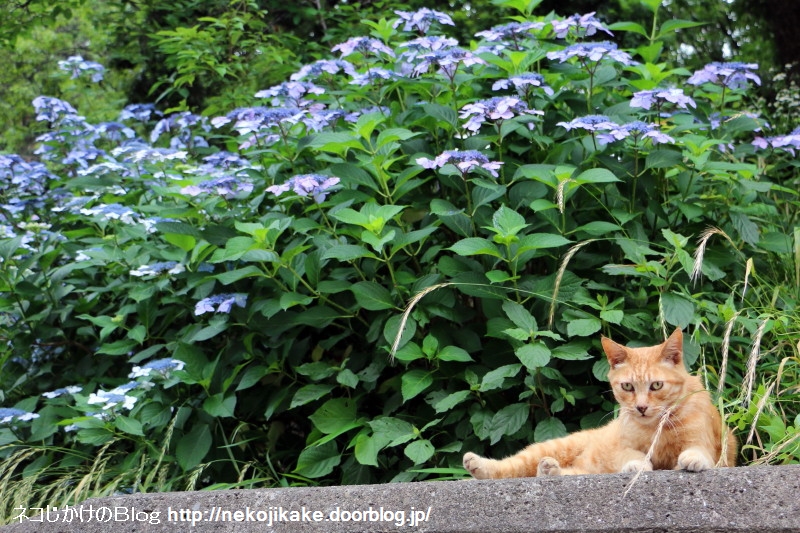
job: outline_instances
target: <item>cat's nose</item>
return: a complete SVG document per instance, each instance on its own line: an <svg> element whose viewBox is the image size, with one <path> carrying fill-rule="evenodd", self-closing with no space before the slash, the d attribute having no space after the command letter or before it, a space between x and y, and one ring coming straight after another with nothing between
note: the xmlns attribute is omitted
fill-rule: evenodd
<svg viewBox="0 0 800 533"><path fill-rule="evenodd" d="M648 406L637 406L636 409L643 415L644 415L648 408Z"/></svg>

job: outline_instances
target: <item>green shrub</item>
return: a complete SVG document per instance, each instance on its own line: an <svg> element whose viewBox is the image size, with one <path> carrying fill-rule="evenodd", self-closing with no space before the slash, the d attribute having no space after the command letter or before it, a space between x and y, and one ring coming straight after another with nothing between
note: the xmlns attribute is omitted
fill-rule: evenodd
<svg viewBox="0 0 800 533"><path fill-rule="evenodd" d="M115 123L89 124L65 101L37 98L39 119L49 125L37 163L0 155L6 188L2 198L1 357L3 413L1 478L19 480L20 491L5 489L6 512L38 495L50 503L121 491L383 482L465 476L459 461L464 450L508 454L529 442L600 424L613 409L599 344L600 332L630 344L651 344L675 326L687 329L686 358L703 376L745 444L743 460L798 461L798 299L800 248L797 221L796 133L773 136L748 106L748 88L759 81L752 64L713 64L695 74L658 62L660 39L685 23L669 20L640 48L623 52L610 42L610 29L592 17L514 16L511 23L480 34L470 50L437 35L450 27L444 15L429 13L434 22L424 30L398 19L367 22L371 35L336 45L338 60L311 64L285 83L257 93L255 104L209 120L186 112L161 118L145 106L128 106ZM615 30L648 35L636 24L615 24Z"/></svg>

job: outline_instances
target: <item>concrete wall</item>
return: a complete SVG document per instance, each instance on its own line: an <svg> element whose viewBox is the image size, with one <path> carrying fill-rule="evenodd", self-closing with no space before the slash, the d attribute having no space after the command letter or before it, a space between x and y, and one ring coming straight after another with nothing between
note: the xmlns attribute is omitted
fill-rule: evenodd
<svg viewBox="0 0 800 533"><path fill-rule="evenodd" d="M90 500L71 510L58 509L36 521L28 520L0 528L0 533L216 532L385 532L406 531L430 533L493 532L649 532L666 531L689 532L800 532L800 465L777 467L758 467L719 469L697 474L672 471L643 473L628 491L633 476L628 474L499 480L407 483L382 485L144 494Z"/></svg>

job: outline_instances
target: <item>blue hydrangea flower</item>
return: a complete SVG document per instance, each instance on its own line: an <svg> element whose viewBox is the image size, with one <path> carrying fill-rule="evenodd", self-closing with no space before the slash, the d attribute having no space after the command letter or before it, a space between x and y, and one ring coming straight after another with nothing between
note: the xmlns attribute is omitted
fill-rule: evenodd
<svg viewBox="0 0 800 533"><path fill-rule="evenodd" d="M102 405L102 410L109 410L118 407L122 409L129 410L133 409L138 399L115 389L114 391L105 391L101 390L96 393L91 393L87 401L88 404L93 405Z"/></svg>
<svg viewBox="0 0 800 533"><path fill-rule="evenodd" d="M398 74L392 71L380 68L370 68L366 73L356 73L350 83L350 84L355 85L364 86L368 85L379 84L384 81L394 80L399 78Z"/></svg>
<svg viewBox="0 0 800 533"><path fill-rule="evenodd" d="M648 110L655 104L659 107L665 102L675 104L678 108L685 109L689 107L696 108L696 104L694 100L685 94L682 89L676 88L660 89L645 91L641 91L634 93L630 103L630 107L642 108Z"/></svg>
<svg viewBox="0 0 800 533"><path fill-rule="evenodd" d="M147 103L143 104L130 104L123 108L118 118L119 121L132 120L144 123L149 121L152 117L161 117L162 113L158 110L156 108L154 104Z"/></svg>
<svg viewBox="0 0 800 533"><path fill-rule="evenodd" d="M541 74L535 73L524 73L509 78L496 81L492 86L492 90L496 91L502 89L508 89L511 85L515 88L520 96L527 99L530 95L533 88L538 88L551 97L554 93L553 89L544 83L544 78Z"/></svg>
<svg viewBox="0 0 800 533"><path fill-rule="evenodd" d="M279 196L288 191L293 190L295 194L306 197L311 196L317 204L324 201L330 189L340 182L340 178L316 174L295 175L283 184L270 186L266 190L274 195Z"/></svg>
<svg viewBox="0 0 800 533"><path fill-rule="evenodd" d="M152 131L150 137L151 143L155 143L163 134L170 134L173 140L178 141L177 145L170 144L174 148L182 148L191 144L194 139L194 135L193 131L199 129L206 131L210 130L206 117L201 116L187 111L183 111L163 118L157 122Z"/></svg>
<svg viewBox="0 0 800 533"><path fill-rule="evenodd" d="M36 120L43 121L55 124L61 122L67 118L78 118L83 119L83 117L79 117L76 109L67 102L54 97L42 96L37 96L32 102L33 106L37 113Z"/></svg>
<svg viewBox="0 0 800 533"><path fill-rule="evenodd" d="M464 176L477 168L481 168L489 172L493 177L499 177L498 171L504 162L491 162L487 156L476 150L468 150L464 151L456 150L449 150L444 152L432 160L424 157L416 159L416 163L427 169L432 169L441 168L449 164L454 165Z"/></svg>
<svg viewBox="0 0 800 533"><path fill-rule="evenodd" d="M38 418L40 414L28 412L20 409L12 408L0 408L0 424L8 424L14 421L29 421Z"/></svg>
<svg viewBox="0 0 800 533"><path fill-rule="evenodd" d="M253 191L254 187L252 183L236 176L230 175L223 175L192 185L186 186L181 188L181 193L192 197L204 194L215 194L224 198L229 199L242 195L246 195Z"/></svg>
<svg viewBox="0 0 800 533"><path fill-rule="evenodd" d="M426 34L433 23L455 26L455 24L450 16L445 13L427 8L422 8L413 12L408 12L396 10L394 12L399 18L392 23L392 27L396 29L403 23L402 31L415 31L421 34Z"/></svg>
<svg viewBox="0 0 800 533"><path fill-rule="evenodd" d="M332 48L332 52L340 52L342 58L358 52L365 56L372 54L376 55L383 54L387 55L391 57L395 57L394 52L380 40L368 37L353 37L344 42L337 45Z"/></svg>
<svg viewBox="0 0 800 533"><path fill-rule="evenodd" d="M301 81L307 78L316 79L325 74L331 75L335 75L342 71L351 76L355 75L356 71L355 67L349 62L345 60L327 60L323 59L302 67L299 71L290 76L290 80L295 81Z"/></svg>
<svg viewBox="0 0 800 533"><path fill-rule="evenodd" d="M578 128L594 132L599 131L609 130L620 127L611 121L606 115L587 115L589 116L580 117L567 122L558 122L557 125L563 127L569 131Z"/></svg>
<svg viewBox="0 0 800 533"><path fill-rule="evenodd" d="M136 269L130 270L129 275L137 277L155 277L165 273L167 274L176 275L185 271L185 268L183 264L172 261L166 262L159 262L148 265L144 265Z"/></svg>
<svg viewBox="0 0 800 533"><path fill-rule="evenodd" d="M635 143L642 139L651 139L653 144L666 143L675 143L673 138L659 131L657 125L653 124L649 124L641 121L635 121L630 123L622 125L615 125L616 127L611 128L606 132L597 135L597 140L602 143L609 143L631 137Z"/></svg>
<svg viewBox="0 0 800 533"><path fill-rule="evenodd" d="M127 224L132 224L138 221L139 215L128 207L120 204L98 204L89 208L83 208L79 210L81 214L89 216L99 216L106 220L118 220Z"/></svg>
<svg viewBox="0 0 800 533"><path fill-rule="evenodd" d="M131 379L135 379L139 377L149 377L154 374L158 374L162 377L168 377L171 372L183 370L185 363L180 360L172 358L162 358L164 359L153 360L142 366L134 366L128 377Z"/></svg>
<svg viewBox="0 0 800 533"><path fill-rule="evenodd" d="M562 50L549 52L547 54L547 58L553 60L558 60L562 63L572 58L576 57L583 61L587 59L596 62L606 59L610 59L625 65L632 65L636 63L629 54L618 49L615 43L604 41L606 42L584 43L579 43L571 45Z"/></svg>
<svg viewBox="0 0 800 533"><path fill-rule="evenodd" d="M704 83L710 83L720 85L732 89L740 89L748 87L748 80L754 81L757 85L761 85L761 81L758 75L752 72L758 68L758 64L752 63L730 62L723 63L719 62L712 62L700 70L696 71L686 82L693 85L700 85Z"/></svg>
<svg viewBox="0 0 800 533"><path fill-rule="evenodd" d="M195 306L195 315L198 316L207 313L229 313L234 305L241 307L245 307L247 299L247 294L239 293L233 293L231 294L219 294L205 298L197 302Z"/></svg>
<svg viewBox="0 0 800 533"><path fill-rule="evenodd" d="M100 63L84 60L81 55L72 56L65 60L58 61L58 65L61 70L71 73L71 78L74 79L81 77L86 73L90 73L92 82L97 83L103 80L105 69Z"/></svg>
<svg viewBox="0 0 800 533"><path fill-rule="evenodd" d="M504 97L495 97L490 99L477 101L462 107L459 117L468 119L464 126L467 130L477 133L483 124L489 122L496 122L509 119L521 114L534 115L543 115L542 111L529 109L526 103L514 96L508 96Z"/></svg>
<svg viewBox="0 0 800 533"><path fill-rule="evenodd" d="M575 35L581 37L594 35L598 31L602 31L613 37L613 33L609 31L608 27L595 17L595 12L591 12L583 15L574 15L566 19L553 21L552 26L557 38L562 39L566 37L571 30L574 30Z"/></svg>
<svg viewBox="0 0 800 533"><path fill-rule="evenodd" d="M43 393L42 396L49 399L53 399L60 396L77 394L82 391L82 387L78 386L69 386L64 388L60 388L53 391Z"/></svg>

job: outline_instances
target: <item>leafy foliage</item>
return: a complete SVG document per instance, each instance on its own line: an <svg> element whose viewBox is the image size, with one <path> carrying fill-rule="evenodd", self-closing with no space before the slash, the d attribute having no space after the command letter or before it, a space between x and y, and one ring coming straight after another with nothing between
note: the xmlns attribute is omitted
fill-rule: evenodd
<svg viewBox="0 0 800 533"><path fill-rule="evenodd" d="M2 400L8 407L0 433L7 465L0 476L58 488L65 502L84 497L88 485L104 487L98 492L397 481L452 475L464 450L509 453L528 443L599 424L612 412L598 334L635 344L650 344L673 327L687 328L686 360L699 368L731 423L738 425L748 459L797 462L800 241L797 226L797 133L767 136L765 121L747 107L756 72L749 64L715 65L713 79L659 62L661 40L682 25L674 20L633 50L591 43L611 30L592 17L533 16L534 2L507 1L514 23L494 28L468 49L442 36L451 24L441 13L423 37L394 19L369 22L369 35L337 44L338 58L308 65L286 82L260 91L251 104L210 119L184 112L161 116L150 106L127 106L115 122L91 123L63 100L36 98L38 119L47 125L37 163L12 155L0 156L3 187L0 257ZM634 25L616 24L617 31L641 34ZM70 475L94 481L70 485Z"/></svg>

